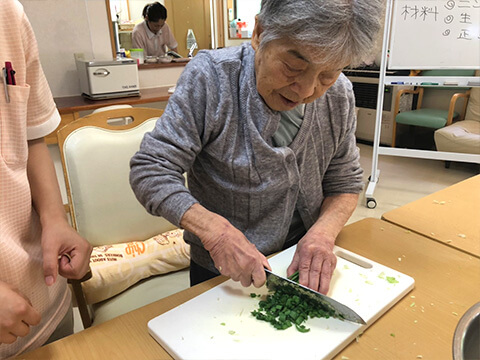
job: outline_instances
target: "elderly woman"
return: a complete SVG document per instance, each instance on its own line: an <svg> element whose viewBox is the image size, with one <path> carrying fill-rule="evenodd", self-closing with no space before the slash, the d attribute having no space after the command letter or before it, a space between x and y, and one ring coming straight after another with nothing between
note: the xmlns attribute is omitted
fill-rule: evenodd
<svg viewBox="0 0 480 360"><path fill-rule="evenodd" d="M178 82L176 90L153 131L145 135L140 149L131 160L131 185L137 197L150 213L164 217L186 230L184 237L191 245L191 283L195 284L221 273L246 286L262 286L266 279L264 268L270 268L266 256L295 244L297 248L286 275L299 270L301 283L323 293L327 292L336 262L333 247L338 234L356 207L358 196L362 189L362 172L354 136L356 123L354 97L351 83L341 72L345 66L359 62L369 54L380 26L381 0L263 0L250 43L237 47L201 52L188 64ZM185 184L183 172L188 172L188 190Z"/></svg>

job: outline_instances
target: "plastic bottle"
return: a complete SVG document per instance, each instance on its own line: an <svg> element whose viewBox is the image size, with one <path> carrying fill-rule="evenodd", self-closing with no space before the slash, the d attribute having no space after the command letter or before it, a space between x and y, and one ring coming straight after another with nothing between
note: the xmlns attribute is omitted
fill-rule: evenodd
<svg viewBox="0 0 480 360"><path fill-rule="evenodd" d="M189 49L190 50L195 43L195 49L198 49L198 45L194 34L193 29L188 29L187 34L186 43L187 41L187 49Z"/></svg>
<svg viewBox="0 0 480 360"><path fill-rule="evenodd" d="M229 24L229 36L230 38L234 38L238 37L238 30L239 30L238 26L238 22L242 21L241 20L240 18L236 19L233 19Z"/></svg>

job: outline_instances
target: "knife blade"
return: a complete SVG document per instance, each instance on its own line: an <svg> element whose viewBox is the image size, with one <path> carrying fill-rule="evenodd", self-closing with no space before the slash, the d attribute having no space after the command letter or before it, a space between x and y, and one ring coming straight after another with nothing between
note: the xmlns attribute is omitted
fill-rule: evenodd
<svg viewBox="0 0 480 360"><path fill-rule="evenodd" d="M306 296L317 304L318 306L332 310L333 314L332 316L339 319L346 320L360 324L366 325L366 322L353 310L347 306L329 297L288 279L275 274L267 269L265 269L267 279L266 284L268 289L274 291L280 287L289 287L299 294Z"/></svg>

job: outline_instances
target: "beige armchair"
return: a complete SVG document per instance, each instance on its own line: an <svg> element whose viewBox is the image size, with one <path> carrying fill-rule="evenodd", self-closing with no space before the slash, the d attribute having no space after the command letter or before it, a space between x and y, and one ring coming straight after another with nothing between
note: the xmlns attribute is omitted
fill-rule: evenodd
<svg viewBox="0 0 480 360"><path fill-rule="evenodd" d="M67 125L58 131L58 139L66 185L69 210L74 228L95 247L146 240L175 227L165 219L149 215L134 196L129 184L129 161L137 150L145 133L152 130L158 117L162 114L162 110L146 108L127 108L104 111L84 117ZM73 281L72 285L84 327L97 324L160 299L189 287L189 275L188 268L162 275L152 276L137 283L121 293L100 302L87 305L81 282ZM109 119L129 118L133 121L126 125L110 125Z"/></svg>
<svg viewBox="0 0 480 360"><path fill-rule="evenodd" d="M476 87L471 89L468 100L468 103L464 120L455 122L450 125L435 131L434 136L436 147L438 151L476 154L480 154L480 87ZM446 163L447 168L449 163Z"/></svg>

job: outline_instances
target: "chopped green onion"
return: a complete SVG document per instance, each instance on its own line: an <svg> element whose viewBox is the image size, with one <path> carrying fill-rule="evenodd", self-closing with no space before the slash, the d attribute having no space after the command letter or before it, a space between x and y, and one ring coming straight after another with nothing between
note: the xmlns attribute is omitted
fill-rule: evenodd
<svg viewBox="0 0 480 360"><path fill-rule="evenodd" d="M299 271L296 271L295 273L288 277L288 279L298 283L299 281Z"/></svg>
<svg viewBox="0 0 480 360"><path fill-rule="evenodd" d="M264 300L259 301L259 308L250 313L258 320L269 322L275 328L279 330L284 330L294 325L298 331L304 333L311 330L305 327L304 323L310 318L328 318L334 315L334 310L326 307L319 307L317 303L313 301L309 297L302 294L298 295L290 286L279 286L274 292L270 292ZM292 281L298 281L298 271L289 277Z"/></svg>
<svg viewBox="0 0 480 360"><path fill-rule="evenodd" d="M396 277L391 277L387 276L386 279L388 282L393 284L396 283L400 283L394 278Z"/></svg>

